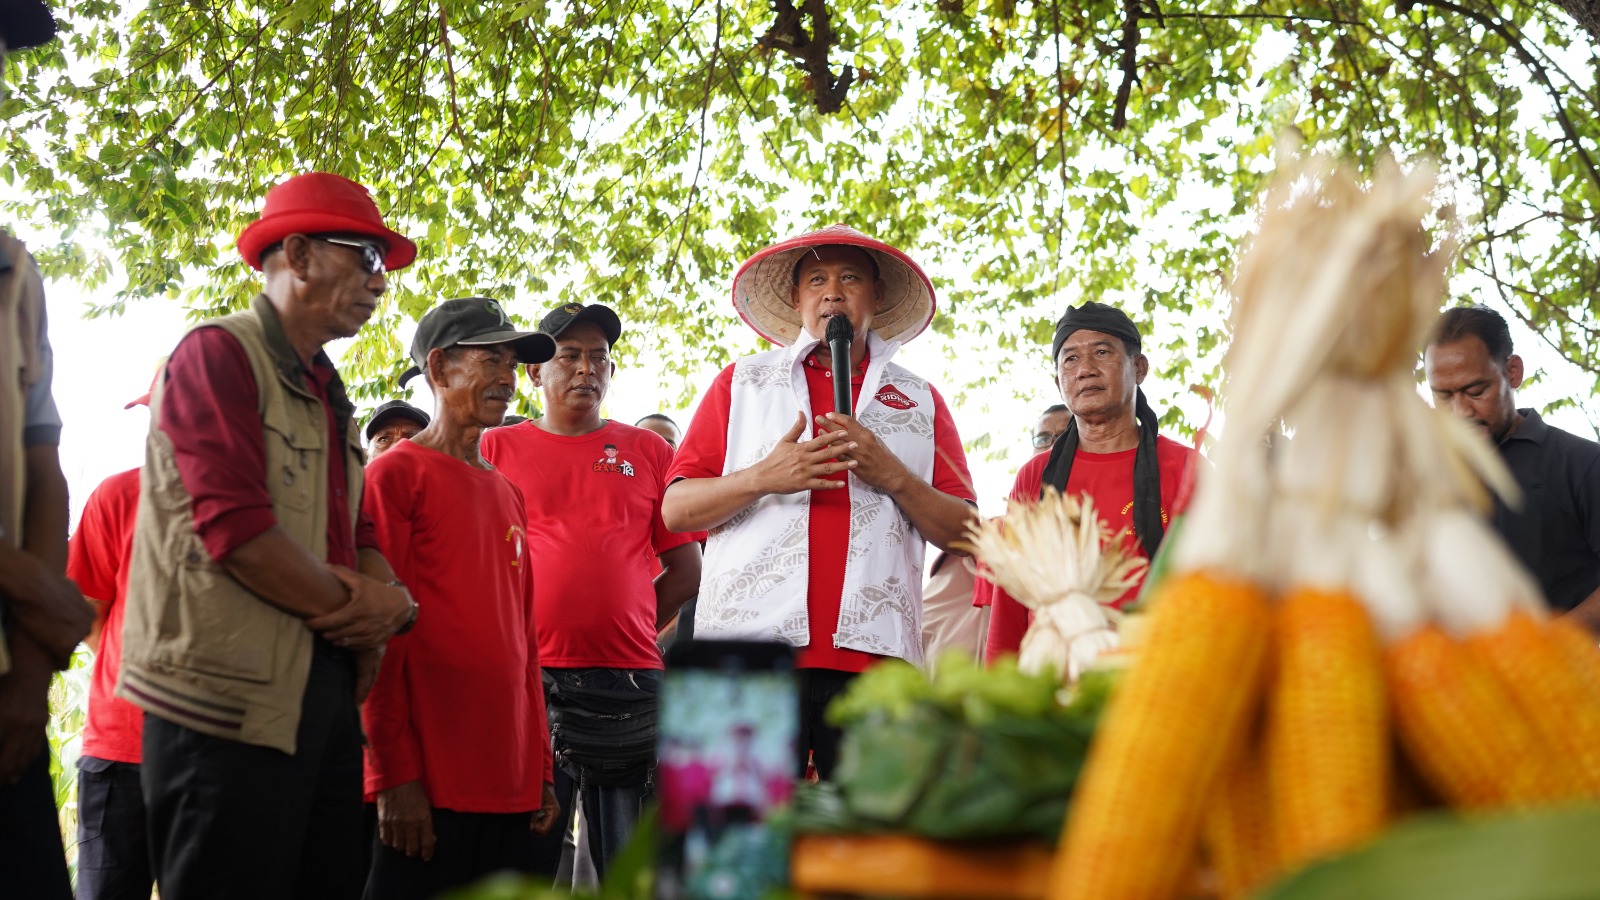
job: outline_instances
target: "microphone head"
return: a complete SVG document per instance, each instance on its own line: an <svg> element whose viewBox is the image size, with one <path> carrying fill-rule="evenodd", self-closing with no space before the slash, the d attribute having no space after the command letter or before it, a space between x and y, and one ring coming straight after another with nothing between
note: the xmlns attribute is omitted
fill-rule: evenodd
<svg viewBox="0 0 1600 900"><path fill-rule="evenodd" d="M847 342L853 341L854 335L853 327L848 318L842 315L836 315L828 318L826 328L825 341L831 343L841 340Z"/></svg>

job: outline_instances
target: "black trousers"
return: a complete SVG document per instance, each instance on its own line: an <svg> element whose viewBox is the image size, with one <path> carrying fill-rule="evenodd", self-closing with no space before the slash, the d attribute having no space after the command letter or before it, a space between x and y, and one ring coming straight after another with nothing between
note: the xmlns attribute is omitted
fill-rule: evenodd
<svg viewBox="0 0 1600 900"><path fill-rule="evenodd" d="M77 900L149 900L153 884L139 764L83 756L78 763L79 825L78 829Z"/></svg>
<svg viewBox="0 0 1600 900"><path fill-rule="evenodd" d="M535 869L534 837L530 829L532 812L506 814L490 813L467 813L435 808L432 813L436 844L432 860L426 861L386 846L375 836L371 846L372 864L365 895L368 900L426 900L451 889L472 884L493 873L507 870L530 875Z"/></svg>
<svg viewBox="0 0 1600 900"><path fill-rule="evenodd" d="M858 675L854 673L827 669L804 668L797 670L801 720L797 744L799 777L805 778L808 751L821 779L826 780L830 778L837 763L842 731L827 724L825 717L827 708L834 698L841 694Z"/></svg>
<svg viewBox="0 0 1600 900"><path fill-rule="evenodd" d="M29 766L17 783L0 787L0 896L44 900L71 900L72 893L64 852L49 768L51 753L46 747Z"/></svg>
<svg viewBox="0 0 1600 900"><path fill-rule="evenodd" d="M361 896L366 873L367 852L363 819L361 729L354 697L356 671L349 655L318 641L302 706L294 754L206 735L149 714L145 715L142 778L153 864L162 900L286 900L352 900Z"/></svg>

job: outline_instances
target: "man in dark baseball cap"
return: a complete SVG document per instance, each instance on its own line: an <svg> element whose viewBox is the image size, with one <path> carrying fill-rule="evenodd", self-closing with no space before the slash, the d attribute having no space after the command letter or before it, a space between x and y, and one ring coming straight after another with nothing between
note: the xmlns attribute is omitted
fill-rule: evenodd
<svg viewBox="0 0 1600 900"><path fill-rule="evenodd" d="M399 441L408 439L429 425L430 417L426 412L402 400L394 399L379 405L366 425L364 433L369 445L369 463L397 445Z"/></svg>
<svg viewBox="0 0 1600 900"><path fill-rule="evenodd" d="M51 40L56 32L55 22L45 4L36 0L0 0L0 40L4 45L0 50L0 57L7 50L20 50L38 46Z"/></svg>
<svg viewBox="0 0 1600 900"><path fill-rule="evenodd" d="M487 298L471 297L444 301L424 315L411 344L410 355L414 365L401 375L399 383L403 388L414 376L422 374L430 350L459 346L483 346L511 344L522 364L536 364L548 361L555 353L554 337L542 327L538 332L518 331L498 302Z"/></svg>
<svg viewBox="0 0 1600 900"><path fill-rule="evenodd" d="M599 327L609 346L614 346L621 334L621 325L619 317L609 307L597 304L585 305L574 303L568 303L552 310L544 316L537 330L558 339L565 330L576 323L589 322Z"/></svg>

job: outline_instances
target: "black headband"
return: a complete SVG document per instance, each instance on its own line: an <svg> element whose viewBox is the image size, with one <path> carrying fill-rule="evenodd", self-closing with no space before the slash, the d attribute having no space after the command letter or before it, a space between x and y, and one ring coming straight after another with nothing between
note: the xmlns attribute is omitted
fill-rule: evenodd
<svg viewBox="0 0 1600 900"><path fill-rule="evenodd" d="M1058 358L1062 346L1071 334L1079 330L1088 330L1112 335L1137 348L1142 348L1142 336L1130 318L1119 309L1093 301L1087 301L1078 307L1070 307L1057 323L1052 348L1051 360Z"/></svg>

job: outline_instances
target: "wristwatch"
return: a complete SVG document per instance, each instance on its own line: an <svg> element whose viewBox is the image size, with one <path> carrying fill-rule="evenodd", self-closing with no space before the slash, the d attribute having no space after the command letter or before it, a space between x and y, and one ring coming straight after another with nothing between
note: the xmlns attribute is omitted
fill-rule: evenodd
<svg viewBox="0 0 1600 900"><path fill-rule="evenodd" d="M394 634L403 635L411 631L415 625L419 614L419 606L403 582L396 580L386 581L386 586L399 588L403 591L410 605L408 616L405 622Z"/></svg>

